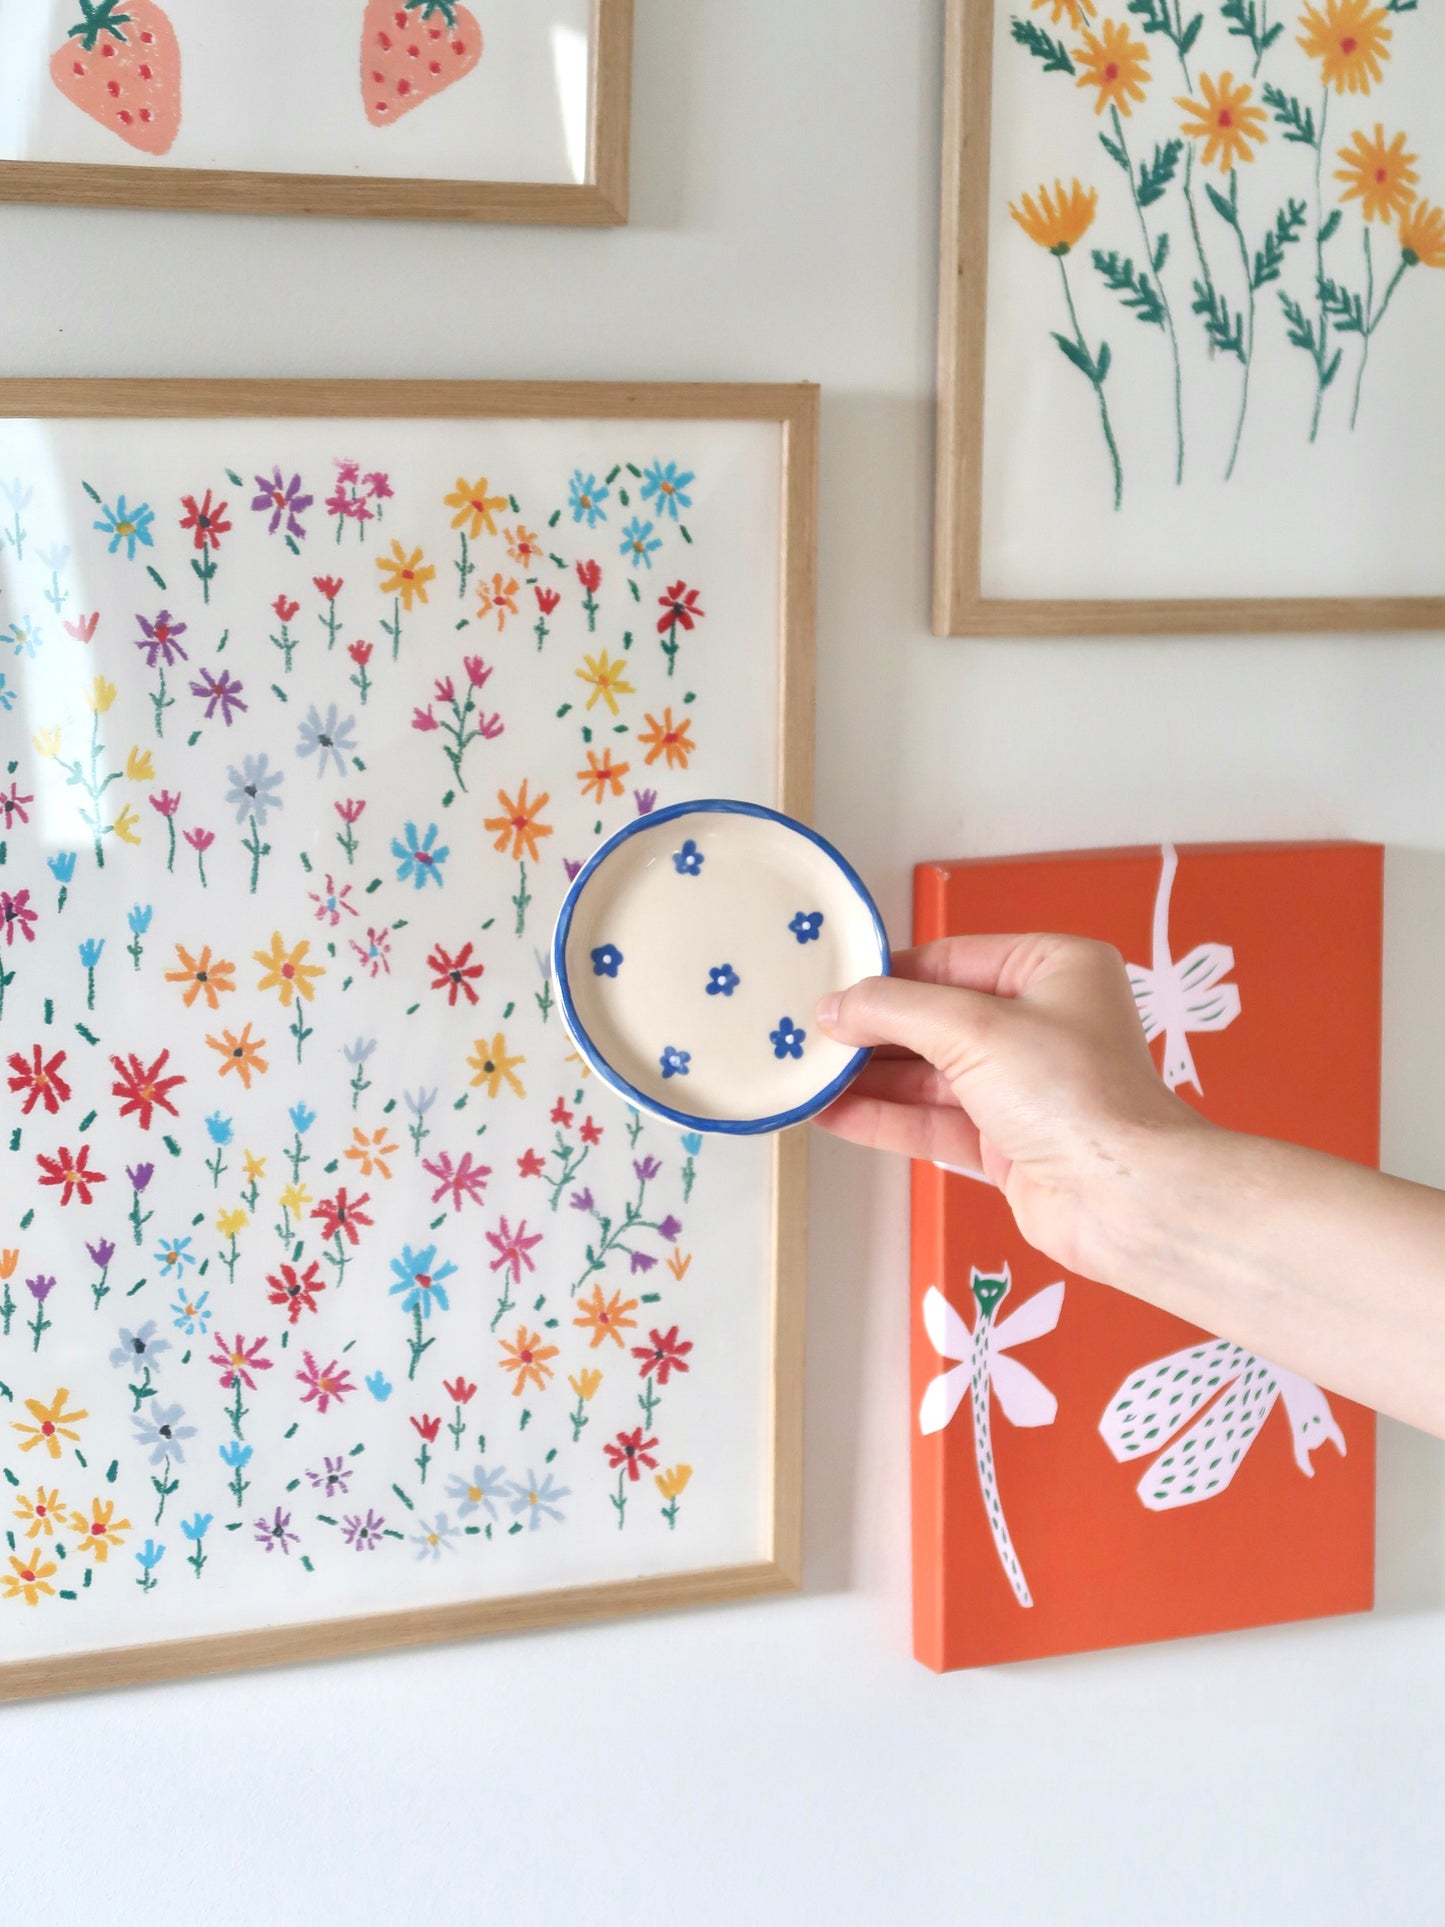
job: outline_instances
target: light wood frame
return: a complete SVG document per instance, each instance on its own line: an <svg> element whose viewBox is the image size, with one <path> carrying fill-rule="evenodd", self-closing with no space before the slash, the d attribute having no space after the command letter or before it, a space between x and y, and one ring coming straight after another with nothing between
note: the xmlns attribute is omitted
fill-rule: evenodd
<svg viewBox="0 0 1445 1927"><path fill-rule="evenodd" d="M624 225L628 219L633 0L593 0L587 180L579 184L368 177L30 161L0 161L0 202L118 206L239 213L588 226Z"/></svg>
<svg viewBox="0 0 1445 1927"><path fill-rule="evenodd" d="M1445 629L1445 597L1308 597L1103 600L984 598L981 581L987 280L995 0L949 0L944 51L944 101L933 629L940 636L1047 636L1428 631Z"/></svg>
<svg viewBox="0 0 1445 1927"><path fill-rule="evenodd" d="M814 770L817 472L819 392L814 385L533 382L0 379L0 419L353 418L578 418L759 421L778 424L782 433L778 808L805 821L811 812ZM801 1584L804 1323L808 1139L803 1126L775 1138L772 1175L773 1271L772 1512L770 1557L755 1563L404 1610L0 1664L0 1702L348 1656L789 1592Z"/></svg>

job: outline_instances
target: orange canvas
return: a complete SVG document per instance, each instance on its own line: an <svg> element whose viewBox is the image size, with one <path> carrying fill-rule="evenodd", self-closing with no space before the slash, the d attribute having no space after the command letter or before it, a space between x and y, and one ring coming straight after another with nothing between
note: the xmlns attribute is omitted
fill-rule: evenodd
<svg viewBox="0 0 1445 1927"><path fill-rule="evenodd" d="M1001 1196L982 1182L919 1163L913 1167L912 1454L915 1654L936 1671L1368 1609L1373 1595L1374 1413L1127 1295L1068 1273L1024 1243ZM1105 850L920 866L916 873L915 938L1054 928L1105 939L1122 950L1160 1073L1183 1099L1226 1127L1281 1138L1374 1166L1378 1162L1383 851L1375 845L1318 843Z"/></svg>

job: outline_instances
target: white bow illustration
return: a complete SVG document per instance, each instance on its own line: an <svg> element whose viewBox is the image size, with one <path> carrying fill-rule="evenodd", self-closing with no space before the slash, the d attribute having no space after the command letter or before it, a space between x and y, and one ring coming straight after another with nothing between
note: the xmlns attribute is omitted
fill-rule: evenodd
<svg viewBox="0 0 1445 1927"><path fill-rule="evenodd" d="M1187 1037L1188 1032L1211 1032L1226 1029L1240 1014L1241 1000L1238 986L1220 981L1234 968L1234 952L1229 946L1217 943L1202 943L1176 964L1171 955L1169 937L1170 898L1179 860L1173 844L1162 845L1163 864L1154 906L1151 967L1126 966L1147 1040L1164 1033L1163 1079L1171 1091L1186 1083L1202 1091Z"/></svg>
<svg viewBox="0 0 1445 1927"><path fill-rule="evenodd" d="M1146 1470L1137 1487L1141 1502L1152 1511L1173 1510L1213 1498L1229 1485L1277 1401L1282 1401L1292 1429L1294 1457L1302 1474L1314 1476L1311 1454L1328 1439L1343 1456L1348 1448L1324 1393L1312 1382L1264 1360L1225 1339L1215 1339L1157 1359L1130 1375L1113 1396L1098 1428L1117 1460L1141 1459L1182 1436Z"/></svg>
<svg viewBox="0 0 1445 1927"><path fill-rule="evenodd" d="M940 1291L930 1286L922 1306L925 1329L933 1348L944 1360L960 1361L928 1383L920 1405L919 1426L924 1435L942 1430L951 1421L964 1397L972 1391L975 1454L987 1517L1000 1561L1021 1607L1034 1604L1007 1526L998 1487L991 1436L990 1387L1009 1422L1025 1428L1052 1424L1058 1410L1056 1396L1025 1366L1005 1355L1009 1348L1047 1334L1057 1326L1066 1288L1061 1280L1040 1291L995 1326L994 1315L1012 1285L1007 1262L999 1274L985 1274L972 1267L971 1289L979 1311L972 1331Z"/></svg>

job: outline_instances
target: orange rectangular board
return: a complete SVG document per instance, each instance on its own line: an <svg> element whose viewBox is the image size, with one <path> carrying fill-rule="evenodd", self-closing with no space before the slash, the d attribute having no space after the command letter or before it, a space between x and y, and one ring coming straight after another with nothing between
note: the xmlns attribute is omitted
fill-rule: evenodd
<svg viewBox="0 0 1445 1927"><path fill-rule="evenodd" d="M913 1169L911 1333L914 1623L916 1657L938 1671L1363 1610L1373 1605L1375 1417L1370 1411L1114 1289L1067 1273L1024 1242L1001 1195L979 1181L918 1162ZM915 937L1044 929L1102 938L1122 950L1160 1072L1182 1098L1225 1127L1295 1141L1363 1164L1378 1164L1383 850L1361 842L1112 849L922 865L915 872Z"/></svg>

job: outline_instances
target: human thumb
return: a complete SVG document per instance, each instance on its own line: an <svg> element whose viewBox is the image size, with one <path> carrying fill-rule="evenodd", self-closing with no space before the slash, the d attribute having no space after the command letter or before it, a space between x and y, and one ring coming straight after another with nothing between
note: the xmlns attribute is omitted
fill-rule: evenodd
<svg viewBox="0 0 1445 1927"><path fill-rule="evenodd" d="M821 1000L816 1021L834 1040L860 1049L885 1044L901 1045L945 1070L956 1060L997 1000L983 994L955 987L892 977L870 977Z"/></svg>

